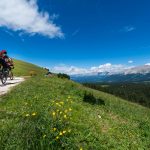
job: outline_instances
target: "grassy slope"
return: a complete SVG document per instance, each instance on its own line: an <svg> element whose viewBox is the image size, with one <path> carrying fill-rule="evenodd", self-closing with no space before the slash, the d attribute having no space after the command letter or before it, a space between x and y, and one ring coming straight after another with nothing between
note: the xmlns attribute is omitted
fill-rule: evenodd
<svg viewBox="0 0 150 150"><path fill-rule="evenodd" d="M44 73L45 71L40 67L30 63L27 63L23 61L18 60L14 60L15 67L14 72L15 76L29 76L30 75L30 71L34 71L38 74Z"/></svg>
<svg viewBox="0 0 150 150"><path fill-rule="evenodd" d="M7 95L2 97L2 101L0 103L0 135L1 139L0 144L0 149L66 149L80 149L80 148L92 150L101 149L115 149L113 150L122 149L150 149L150 110L136 104L133 104L116 97L109 94L86 88L76 83L66 80L59 79L55 77L51 78L42 77L36 76L38 77L31 78L15 88ZM94 106L82 101L85 89L87 91L93 92L95 96L102 98L106 104L105 106ZM72 109L71 118L64 118L64 115L70 116L67 111L70 107ZM68 132L59 136L60 132L64 130ZM51 131L55 126L57 131ZM63 101L65 105L58 105ZM58 113L63 111L63 114ZM56 140L57 135L59 139ZM34 116L34 112L37 114ZM71 128L71 133L69 132Z"/></svg>

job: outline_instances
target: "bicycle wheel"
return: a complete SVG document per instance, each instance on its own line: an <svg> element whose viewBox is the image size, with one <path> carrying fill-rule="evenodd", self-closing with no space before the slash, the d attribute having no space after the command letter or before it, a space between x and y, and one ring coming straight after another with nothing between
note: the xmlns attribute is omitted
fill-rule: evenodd
<svg viewBox="0 0 150 150"><path fill-rule="evenodd" d="M5 84L7 80L7 76L3 73L1 75L1 80L2 84Z"/></svg>
<svg viewBox="0 0 150 150"><path fill-rule="evenodd" d="M14 79L13 72L11 71L9 71L9 76L10 80L13 80Z"/></svg>

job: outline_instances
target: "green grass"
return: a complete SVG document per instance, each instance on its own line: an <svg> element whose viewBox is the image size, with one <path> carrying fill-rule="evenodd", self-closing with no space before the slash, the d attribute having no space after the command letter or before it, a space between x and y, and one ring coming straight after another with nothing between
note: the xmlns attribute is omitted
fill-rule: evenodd
<svg viewBox="0 0 150 150"><path fill-rule="evenodd" d="M77 150L82 148L84 150L103 150L107 149L122 150L126 149L139 150L150 149L150 110L144 107L123 100L112 95L101 92L84 87L82 85L66 80L60 79L56 77L49 78L36 76L37 77L30 78L20 85L16 87L9 93L1 98L0 107L0 149L15 150L22 150L33 149L39 150L52 149L56 150L58 149ZM106 105L103 106L99 105L93 105L83 102L84 91L91 91L96 97L104 100ZM59 134L65 131L63 135ZM57 131L53 131L55 127Z"/></svg>
<svg viewBox="0 0 150 150"><path fill-rule="evenodd" d="M13 71L15 76L29 76L31 71L33 71L38 74L42 74L45 73L45 70L42 68L33 64L18 60L15 59L13 60L15 65L15 69Z"/></svg>

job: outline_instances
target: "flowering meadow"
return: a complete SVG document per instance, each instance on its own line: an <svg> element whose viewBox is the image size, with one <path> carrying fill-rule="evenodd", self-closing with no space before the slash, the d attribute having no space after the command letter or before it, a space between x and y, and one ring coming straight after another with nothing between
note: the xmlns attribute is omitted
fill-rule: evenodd
<svg viewBox="0 0 150 150"><path fill-rule="evenodd" d="M113 149L117 150L132 149L150 149L150 110L139 105L128 102L109 94L87 88L81 85L65 79L60 79L56 77L48 78L41 76L37 76L35 77L29 78L23 83L13 89L8 94L1 97L0 104L0 149L9 150L88 150ZM84 92L91 92L97 99L101 99L105 101L105 105L93 105L84 101Z"/></svg>

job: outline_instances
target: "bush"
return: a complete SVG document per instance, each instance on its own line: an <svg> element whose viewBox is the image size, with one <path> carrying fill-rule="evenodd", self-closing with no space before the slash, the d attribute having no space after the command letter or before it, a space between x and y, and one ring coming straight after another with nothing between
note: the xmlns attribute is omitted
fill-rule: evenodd
<svg viewBox="0 0 150 150"><path fill-rule="evenodd" d="M44 75L47 77L53 77L55 75L53 73L49 72L48 72Z"/></svg>
<svg viewBox="0 0 150 150"><path fill-rule="evenodd" d="M84 94L83 101L86 102L87 102L93 105L95 104L100 105L105 105L104 99L103 101L101 98L97 98L91 93L89 93L85 92Z"/></svg>
<svg viewBox="0 0 150 150"><path fill-rule="evenodd" d="M66 79L70 80L70 76L66 74L59 73L57 76L59 77L57 78L62 78L62 79L66 78Z"/></svg>

